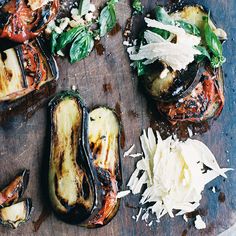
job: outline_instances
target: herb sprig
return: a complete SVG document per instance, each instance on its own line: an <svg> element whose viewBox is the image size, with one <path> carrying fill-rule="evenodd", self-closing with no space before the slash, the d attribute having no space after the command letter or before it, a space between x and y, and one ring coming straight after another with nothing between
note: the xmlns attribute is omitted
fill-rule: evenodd
<svg viewBox="0 0 236 236"><path fill-rule="evenodd" d="M81 24L75 27L63 32L60 34L52 30L50 42L52 54L61 52L61 50L65 50L65 48L69 48L69 52L70 62L74 63L83 59L89 55L93 48L95 40L98 36L103 37L113 29L116 24L117 19L116 16L115 5L119 0L109 0L106 5L102 10L100 14L98 19L84 25ZM88 13L90 1L88 0L84 0L80 2L79 13L81 17ZM98 29L95 29L94 24L98 25Z"/></svg>

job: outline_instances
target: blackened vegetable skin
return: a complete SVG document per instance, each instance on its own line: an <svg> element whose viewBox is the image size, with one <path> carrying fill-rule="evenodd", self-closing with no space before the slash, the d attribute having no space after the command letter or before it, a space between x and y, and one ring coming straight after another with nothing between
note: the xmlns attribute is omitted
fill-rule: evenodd
<svg viewBox="0 0 236 236"><path fill-rule="evenodd" d="M104 107L100 107L93 110L89 113L89 141L90 147L93 157L93 165L97 172L98 178L102 185L103 194L102 205L98 213L95 217L91 217L91 219L85 226L89 228L101 227L109 223L116 214L119 208L120 200L116 198L117 194L120 189L122 184L121 171L120 154L119 150L120 124L118 119L116 115L113 111L108 108Z"/></svg>
<svg viewBox="0 0 236 236"><path fill-rule="evenodd" d="M59 94L50 102L51 130L51 144L49 170L49 193L52 206L55 213L64 221L71 224L80 224L89 218L93 213L95 208L100 201L97 199L99 187L95 184L96 179L94 170L91 165L91 154L89 150L87 138L88 120L88 112L77 92L70 91L66 91Z"/></svg>
<svg viewBox="0 0 236 236"><path fill-rule="evenodd" d="M0 207L5 207L10 205L18 201L22 196L24 192L27 187L29 179L29 170L25 170L16 176L14 180L5 187L0 193Z"/></svg>
<svg viewBox="0 0 236 236"><path fill-rule="evenodd" d="M201 80L191 93L191 94L183 98L176 102L170 103L162 103L158 102L157 105L158 110L173 124L180 121L200 122L212 118L217 118L220 114L222 110L224 105L223 84L223 76L221 68L215 69L217 70L212 70L211 67L206 67L206 69L202 76Z"/></svg>
<svg viewBox="0 0 236 236"><path fill-rule="evenodd" d="M1 17L0 18L0 38L7 38L13 41L17 42L22 43L30 39L36 38L39 34L45 28L47 23L53 19L57 13L59 8L59 0L50 1L45 5L34 11L28 5L26 0L11 0L9 1L4 1L1 7L0 12Z"/></svg>

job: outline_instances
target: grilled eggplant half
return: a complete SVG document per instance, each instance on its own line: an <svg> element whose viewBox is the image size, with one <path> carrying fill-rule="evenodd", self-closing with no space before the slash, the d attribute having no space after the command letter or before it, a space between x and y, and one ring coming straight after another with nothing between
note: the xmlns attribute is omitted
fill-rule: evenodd
<svg viewBox="0 0 236 236"><path fill-rule="evenodd" d="M104 107L100 107L93 110L89 113L89 143L93 158L93 166L97 173L98 178L102 185L103 194L102 205L97 214L88 222L86 226L91 228L94 227L100 227L106 225L114 217L118 210L120 201L116 198L117 194L121 187L122 183L121 172L121 168L119 148L119 144L120 126L119 121L116 115L113 111L108 108Z"/></svg>
<svg viewBox="0 0 236 236"><path fill-rule="evenodd" d="M5 207L10 205L16 202L21 198L27 187L29 179L29 170L25 170L18 175L17 175L13 181L3 189L0 193L0 207Z"/></svg>
<svg viewBox="0 0 236 236"><path fill-rule="evenodd" d="M0 53L0 114L3 115L6 111L11 110L17 110L18 107L27 106L32 106L33 102L43 98L41 98L40 93L44 93L44 96L46 96L45 90L51 86L57 79L59 75L57 65L54 59L47 50L47 48L43 39L37 39L28 44L23 44L14 48L8 49ZM29 102L29 99L34 101Z"/></svg>
<svg viewBox="0 0 236 236"><path fill-rule="evenodd" d="M21 43L25 42L27 40L35 38L45 27L47 23L53 19L58 11L59 7L59 0L53 0L47 1L39 0L28 0L30 1L22 0L0 0L0 38L7 38L13 41Z"/></svg>
<svg viewBox="0 0 236 236"><path fill-rule="evenodd" d="M85 221L93 214L94 210L98 203L97 197L98 188L97 183L95 186L95 173L91 165L91 154L89 151L87 136L88 122L88 114L87 109L84 105L78 93L71 91L63 92L58 95L50 102L51 124L51 145L49 169L49 193L52 206L55 213L63 220L72 224L79 224Z"/></svg>
<svg viewBox="0 0 236 236"><path fill-rule="evenodd" d="M15 229L23 223L27 222L30 219L31 213L33 209L31 199L26 199L26 200L19 202L10 206L6 207L0 209L0 224L11 227L11 228Z"/></svg>

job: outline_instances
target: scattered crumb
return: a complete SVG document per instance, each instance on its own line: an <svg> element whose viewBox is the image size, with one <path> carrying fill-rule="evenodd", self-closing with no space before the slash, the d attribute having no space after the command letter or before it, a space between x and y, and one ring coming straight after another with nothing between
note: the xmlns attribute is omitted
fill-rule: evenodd
<svg viewBox="0 0 236 236"><path fill-rule="evenodd" d="M211 192L216 193L216 189L213 185L212 190L213 191Z"/></svg>
<svg viewBox="0 0 236 236"><path fill-rule="evenodd" d="M133 217L131 218L135 220L136 219L135 216L131 216Z"/></svg>
<svg viewBox="0 0 236 236"><path fill-rule="evenodd" d="M186 215L184 213L183 218L185 221L186 222L188 222L188 219Z"/></svg>
<svg viewBox="0 0 236 236"><path fill-rule="evenodd" d="M196 229L202 229L206 228L206 224L205 223L202 219L200 215L197 215L196 218L195 222L194 222Z"/></svg>
<svg viewBox="0 0 236 236"><path fill-rule="evenodd" d="M77 89L75 85L72 85L71 89L74 91L76 91L76 89Z"/></svg>

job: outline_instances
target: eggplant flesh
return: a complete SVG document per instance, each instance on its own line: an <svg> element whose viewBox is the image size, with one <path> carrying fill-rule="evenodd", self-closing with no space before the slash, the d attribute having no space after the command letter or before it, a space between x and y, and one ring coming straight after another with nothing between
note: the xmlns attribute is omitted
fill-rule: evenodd
<svg viewBox="0 0 236 236"><path fill-rule="evenodd" d="M32 210L33 209L31 199L26 199L26 200L19 202L10 206L6 207L0 209L0 224L11 227L11 228L15 229L23 223L27 222L30 218Z"/></svg>
<svg viewBox="0 0 236 236"><path fill-rule="evenodd" d="M14 48L8 49L0 53L0 103L6 101L13 101L28 94L33 91L41 88L45 83L49 82L58 78L58 70L56 62L52 56L49 58L41 48L43 48L43 40L37 40L25 45L21 45Z"/></svg>
<svg viewBox="0 0 236 236"><path fill-rule="evenodd" d="M96 189L93 170L90 164L91 156L89 156L89 152L87 138L88 114L87 110L77 92L70 91L68 92L63 92L58 95L50 102L51 122L51 145L49 169L49 193L52 206L55 213L63 220L68 223L75 224L80 224L90 217L96 205L97 190Z"/></svg>
<svg viewBox="0 0 236 236"><path fill-rule="evenodd" d="M100 107L93 110L89 113L89 143L93 158L93 165L96 170L98 178L102 185L103 194L102 205L97 214L88 222L86 226L90 228L96 227L100 227L106 225L114 217L118 210L120 201L116 197L118 191L120 190L122 182L121 175L121 168L120 161L119 144L120 126L119 121L116 115L113 111L108 108L104 107Z"/></svg>
<svg viewBox="0 0 236 236"><path fill-rule="evenodd" d="M170 102L174 102L189 95L199 82L200 78L199 73L201 73L202 64L198 64L197 62L193 62L184 70L178 71L174 71L170 68L168 68L168 65L163 66L163 62L157 61L147 67L147 73L142 77L142 81L145 87L148 94L155 100L168 103ZM199 5L193 6L187 6L183 7L179 10L172 12L170 15L173 19L178 20L183 20L196 26L202 31L204 26L204 22L201 17L208 15L206 11ZM163 75L165 68L170 69ZM213 23L211 21L211 26L215 27Z"/></svg>
<svg viewBox="0 0 236 236"><path fill-rule="evenodd" d="M8 185L0 192L0 207L5 207L10 205L16 202L21 198L27 187L29 179L29 170L24 170L23 172L16 176L14 180Z"/></svg>

